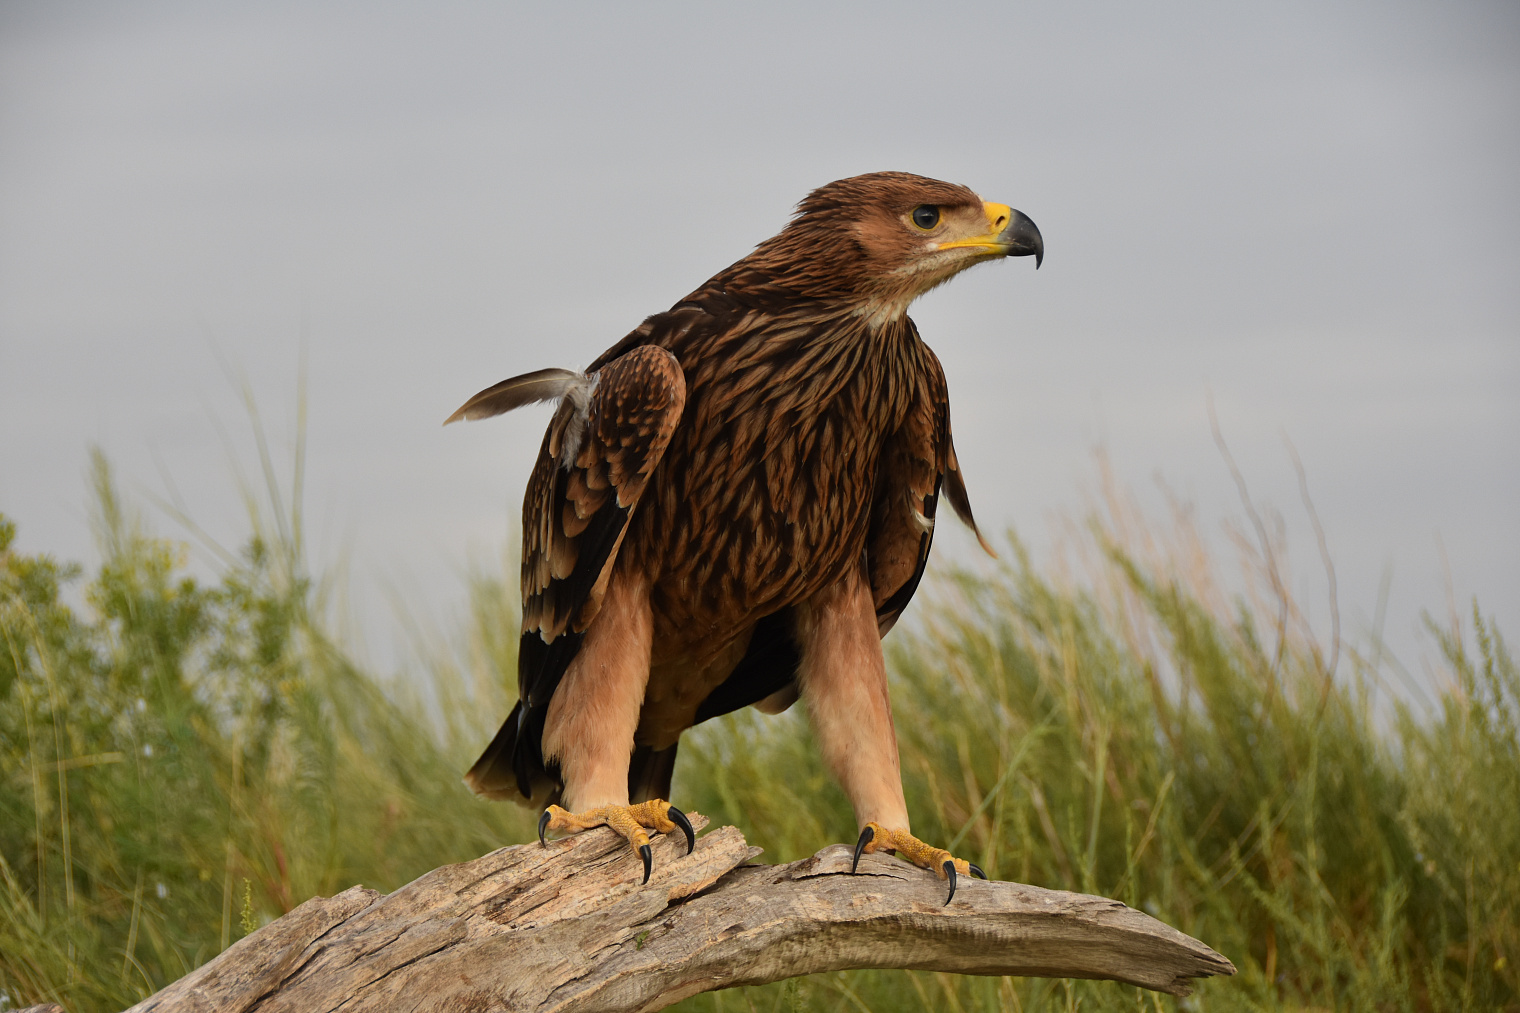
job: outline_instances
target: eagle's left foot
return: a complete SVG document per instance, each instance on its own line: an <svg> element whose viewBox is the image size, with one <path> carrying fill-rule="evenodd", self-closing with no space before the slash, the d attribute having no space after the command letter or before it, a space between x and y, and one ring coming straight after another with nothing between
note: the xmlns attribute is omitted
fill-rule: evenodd
<svg viewBox="0 0 1520 1013"><path fill-rule="evenodd" d="M683 812L666 801L656 799L633 805L611 805L592 809L580 814L571 813L556 805L549 805L541 815L538 825L538 834L541 846L545 844L545 833L549 830L566 830L579 831L605 825L622 835L639 854L643 864L643 884L648 882L652 869L652 853L646 829L668 834L679 828L686 836L689 855L694 847L695 834L692 825Z"/></svg>
<svg viewBox="0 0 1520 1013"><path fill-rule="evenodd" d="M946 903L947 907L956 893L957 875L974 875L986 881L987 877L979 867L964 860L956 858L947 850L933 847L921 841L905 830L890 830L870 821L862 831L856 846L851 871L855 872L861 855L882 851L895 851L919 867L934 870L940 878L948 880L949 890Z"/></svg>

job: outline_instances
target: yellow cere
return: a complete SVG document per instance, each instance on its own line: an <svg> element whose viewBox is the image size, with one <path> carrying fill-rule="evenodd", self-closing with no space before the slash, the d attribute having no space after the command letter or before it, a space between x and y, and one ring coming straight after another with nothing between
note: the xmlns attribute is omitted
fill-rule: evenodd
<svg viewBox="0 0 1520 1013"><path fill-rule="evenodd" d="M1012 209L1008 205L984 201L984 208L989 228L987 233L979 236L942 243L937 247L941 250L956 248L983 248L991 251L1002 252L1007 248L997 241L997 237L1012 220Z"/></svg>

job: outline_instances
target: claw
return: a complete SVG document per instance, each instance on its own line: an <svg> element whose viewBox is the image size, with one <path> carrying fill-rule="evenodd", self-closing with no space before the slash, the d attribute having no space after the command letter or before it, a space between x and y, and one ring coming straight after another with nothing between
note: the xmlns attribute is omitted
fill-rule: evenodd
<svg viewBox="0 0 1520 1013"><path fill-rule="evenodd" d="M852 875L855 874L859 861L864 849L874 838L874 831L872 827L868 825L862 831L855 848L851 871Z"/></svg>
<svg viewBox="0 0 1520 1013"><path fill-rule="evenodd" d="M949 885L949 893L944 906L948 906L955 894L957 882L957 874L953 860L946 860L942 867L947 877Z"/></svg>
<svg viewBox="0 0 1520 1013"><path fill-rule="evenodd" d="M692 853L694 848L695 832L689 820L681 810L672 805L667 809L667 818L681 828L688 842L688 856Z"/></svg>
<svg viewBox="0 0 1520 1013"><path fill-rule="evenodd" d="M639 853L643 867L643 883L648 884L652 871L652 852L647 831L669 833L678 827L685 833L688 855L693 852L695 844L694 827L686 814L663 800L651 800L634 805L616 804L603 806L580 813L571 813L556 805L548 806L540 816L537 829L541 847L546 845L545 834L550 828L577 832L605 825L621 836Z"/></svg>
<svg viewBox="0 0 1520 1013"><path fill-rule="evenodd" d="M985 881L989 879L982 869L974 864L969 864L970 873Z"/></svg>

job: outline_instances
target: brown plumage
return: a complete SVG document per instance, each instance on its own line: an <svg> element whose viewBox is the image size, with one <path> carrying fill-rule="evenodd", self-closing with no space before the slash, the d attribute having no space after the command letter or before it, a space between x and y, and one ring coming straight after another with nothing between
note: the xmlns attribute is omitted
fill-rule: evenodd
<svg viewBox="0 0 1520 1013"><path fill-rule="evenodd" d="M927 560L941 486L961 519L976 530L952 443L946 378L905 311L913 299L977 261L1043 252L1039 233L1024 215L954 185L903 173L877 173L831 183L809 194L785 229L671 308L650 318L579 374L549 369L498 384L471 399L454 417L478 418L536 400L560 396L525 497L520 702L466 779L477 792L542 806L561 797L573 808L666 797L679 734L699 721L751 704L776 711L807 695L822 747L865 823L885 817L907 832L889 713L868 717L886 702L879 640L908 605ZM894 790L853 768L865 763L889 764Z"/></svg>

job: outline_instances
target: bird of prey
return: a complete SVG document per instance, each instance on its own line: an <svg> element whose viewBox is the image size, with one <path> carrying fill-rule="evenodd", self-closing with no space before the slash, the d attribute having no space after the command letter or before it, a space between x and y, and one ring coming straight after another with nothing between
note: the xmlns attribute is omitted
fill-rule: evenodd
<svg viewBox="0 0 1520 1013"><path fill-rule="evenodd" d="M824 759L853 805L861 832L855 854L892 850L949 881L980 870L910 834L880 640L906 608L926 567L941 490L961 520L976 530L952 441L946 377L906 311L914 299L976 263L1012 256L1044 257L1042 237L1029 217L961 186L901 172L879 172L832 182L809 193L784 229L671 307L650 317L581 372L549 368L506 380L471 397L448 421L486 418L535 401L558 400L523 501L519 702L464 780L479 794L542 808L538 832L612 826L639 852L649 879L649 831L693 833L686 817L667 800L679 737L690 726L749 705L773 714L803 698Z"/></svg>

